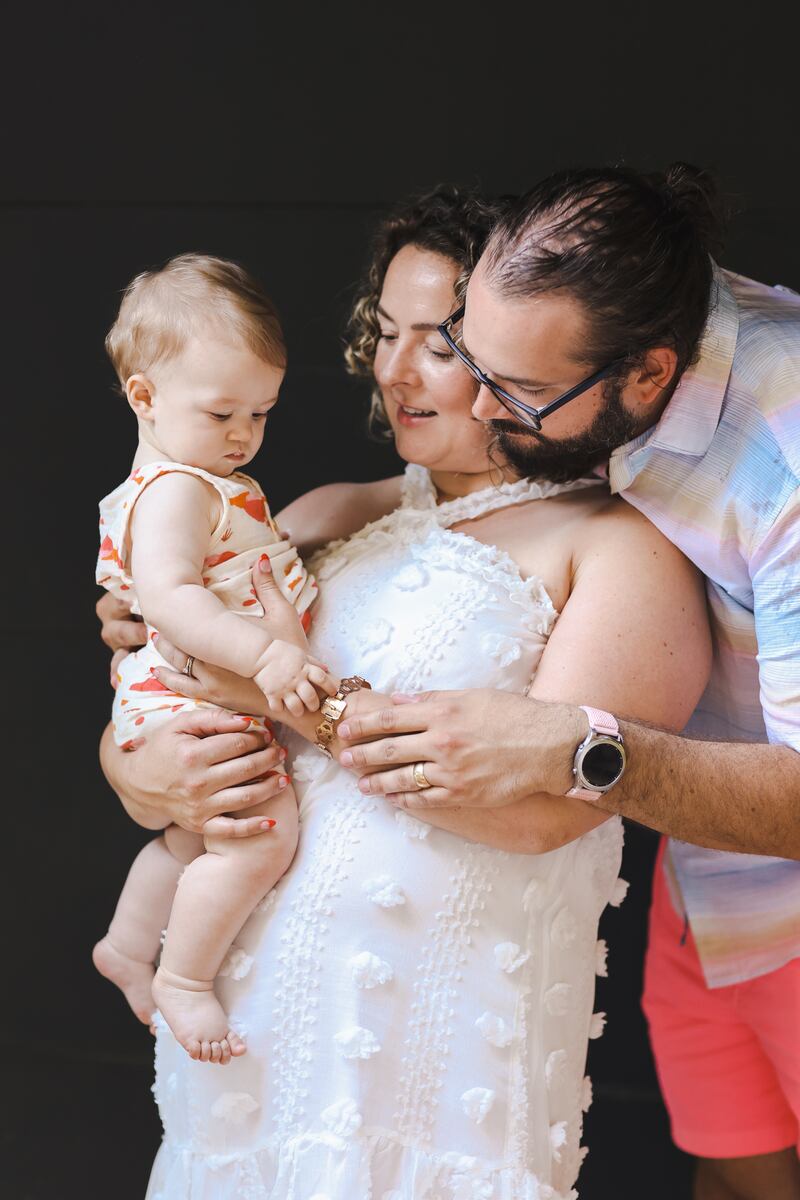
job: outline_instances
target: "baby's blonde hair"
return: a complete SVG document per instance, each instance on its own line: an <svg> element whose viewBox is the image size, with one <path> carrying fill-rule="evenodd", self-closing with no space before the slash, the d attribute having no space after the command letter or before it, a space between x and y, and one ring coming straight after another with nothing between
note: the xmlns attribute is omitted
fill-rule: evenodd
<svg viewBox="0 0 800 1200"><path fill-rule="evenodd" d="M237 263L197 253L186 253L171 259L162 268L145 271L135 277L125 290L118 315L105 340L105 346L123 389L131 375L142 372L181 353L188 341L205 330L221 329L232 332L263 361L281 368L285 367L287 358L284 337L276 309L255 279Z"/></svg>

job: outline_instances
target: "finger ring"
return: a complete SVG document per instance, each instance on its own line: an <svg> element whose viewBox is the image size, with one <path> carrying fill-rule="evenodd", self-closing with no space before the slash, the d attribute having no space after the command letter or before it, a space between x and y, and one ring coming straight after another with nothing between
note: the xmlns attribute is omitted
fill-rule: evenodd
<svg viewBox="0 0 800 1200"><path fill-rule="evenodd" d="M424 771L424 765L421 761L414 764L412 772L414 782L418 790L424 790L432 786L430 782L427 778Z"/></svg>
<svg viewBox="0 0 800 1200"><path fill-rule="evenodd" d="M188 656L187 661L182 673L183 674L191 678L195 678L193 671L193 667L195 660L194 656Z"/></svg>

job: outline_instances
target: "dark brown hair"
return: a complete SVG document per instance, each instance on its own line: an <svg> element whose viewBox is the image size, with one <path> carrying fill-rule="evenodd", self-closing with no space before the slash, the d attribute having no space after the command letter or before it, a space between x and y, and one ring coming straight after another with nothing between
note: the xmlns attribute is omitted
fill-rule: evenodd
<svg viewBox="0 0 800 1200"><path fill-rule="evenodd" d="M461 269L455 290L459 294L482 251L492 227L508 206L507 201L486 199L475 190L440 184L434 189L399 206L379 224L373 238L371 258L358 292L347 329L345 345L345 361L350 374L372 378L380 328L377 310L385 276L392 258L405 246L410 245L442 255ZM373 389L369 421L372 432L385 436L389 428L379 389Z"/></svg>
<svg viewBox="0 0 800 1200"><path fill-rule="evenodd" d="M708 173L685 163L675 163L661 174L643 174L626 167L571 169L552 174L519 200L495 228L486 250L487 281L503 295L522 298L561 289L581 302L588 316L588 339L580 354L581 361L598 368L619 358L626 359L626 370L641 363L646 350L662 346L674 349L678 360L673 383L693 361L711 302L713 258L721 248L722 208L716 185Z"/></svg>

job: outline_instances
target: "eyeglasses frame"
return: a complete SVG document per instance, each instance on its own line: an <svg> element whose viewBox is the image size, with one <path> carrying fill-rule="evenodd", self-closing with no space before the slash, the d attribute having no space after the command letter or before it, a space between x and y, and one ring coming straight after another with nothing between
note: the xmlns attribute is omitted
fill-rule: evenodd
<svg viewBox="0 0 800 1200"><path fill-rule="evenodd" d="M541 408L536 408L526 404L512 395L487 376L454 340L450 332L451 328L463 318L466 306L462 305L441 324L436 329L450 349L479 383L490 391L504 407L514 415L518 412L524 413L530 428L537 432L541 430L542 420L614 373L626 361L624 356L616 359L569 389Z"/></svg>

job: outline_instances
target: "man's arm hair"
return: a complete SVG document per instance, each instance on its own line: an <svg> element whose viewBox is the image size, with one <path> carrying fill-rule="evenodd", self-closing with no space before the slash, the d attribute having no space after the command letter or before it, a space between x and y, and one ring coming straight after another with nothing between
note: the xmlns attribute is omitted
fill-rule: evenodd
<svg viewBox="0 0 800 1200"><path fill-rule="evenodd" d="M619 722L628 751L629 765L622 781L597 801L604 811L618 813L674 838L714 849L800 859L800 755L788 746L741 742L710 742L677 735L632 721Z"/></svg>

